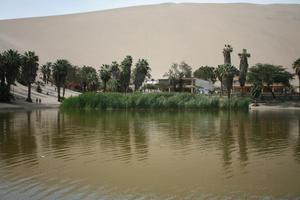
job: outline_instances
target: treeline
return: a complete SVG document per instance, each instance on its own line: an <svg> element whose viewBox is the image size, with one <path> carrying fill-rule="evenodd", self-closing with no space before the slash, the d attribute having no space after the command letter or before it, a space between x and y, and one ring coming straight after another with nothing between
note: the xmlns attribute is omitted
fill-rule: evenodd
<svg viewBox="0 0 300 200"><path fill-rule="evenodd" d="M131 56L127 56L120 64L114 60L111 65L104 64L98 72L95 68L88 66L79 67L71 64L67 59L57 59L54 63L48 62L40 67L39 62L39 57L32 51L28 51L23 54L11 49L0 53L0 102L9 102L13 97L10 92L11 85L17 81L24 85L28 86L28 95L25 101L32 102L31 95L31 85L36 82L38 71L40 68L44 84L53 84L56 86L58 95L58 101L61 101L64 97L66 87L81 92L91 92L100 90L114 92L128 92L132 90L129 87L131 81L134 85L134 90L138 91L146 79L151 77L150 73L151 69L146 59L139 59L133 69L133 59Z"/></svg>
<svg viewBox="0 0 300 200"><path fill-rule="evenodd" d="M39 59L37 55L32 51L28 51L22 54L15 50L7 50L0 54L0 76L1 80L0 87L0 102L9 102L13 97L10 92L10 86L15 83L17 79L19 80L28 86L28 95L26 101L32 102L31 95L31 84L35 82L36 77L39 65Z"/></svg>
<svg viewBox="0 0 300 200"><path fill-rule="evenodd" d="M225 45L225 48L223 49L224 59L224 64L220 65L216 67L210 66L202 66L197 69L193 72L192 67L183 61L180 64L174 63L169 70L169 71L163 75L168 78L169 82L173 89L173 91L183 91L183 79L193 77L205 80L210 81L214 84L218 79L221 83L221 92L226 91L229 99L233 88L233 82L235 77L238 77L239 84L242 89L242 94L246 83L252 84L251 90L251 94L253 98L258 98L261 94L263 87L266 87L272 94L275 99L275 95L272 89L272 84L283 84L284 86L292 88L290 82L293 78L294 74L287 71L283 66L277 65L267 64L263 64L259 63L253 66L248 69L248 63L247 58L250 56L244 48L243 53L238 54L241 59L239 69L231 64L231 58L229 54L233 52L233 48L229 45ZM295 72L299 79L299 86L300 84L300 58L293 63L293 68Z"/></svg>

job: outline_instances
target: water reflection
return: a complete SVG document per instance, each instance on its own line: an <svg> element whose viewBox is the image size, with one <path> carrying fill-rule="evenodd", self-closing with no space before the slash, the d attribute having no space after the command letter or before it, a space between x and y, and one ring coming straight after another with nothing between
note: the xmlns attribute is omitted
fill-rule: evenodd
<svg viewBox="0 0 300 200"><path fill-rule="evenodd" d="M116 111L90 112L86 111L78 112L62 112L55 110L37 110L24 112L6 113L0 113L0 175L4 174L0 181L8 185L5 181L12 182L19 179L24 179L23 184L14 184L13 191L1 192L1 187L6 187L0 184L0 198L4 193L8 199L14 199L8 196L25 187L29 180L32 185L28 188L35 189L42 182L46 185L52 185L53 190L46 192L45 188L41 188L39 192L45 192L44 198L52 198L58 193L66 194L59 189L70 188L69 194L79 192L83 185L99 188L104 186L138 188L138 192L146 188L153 193L169 195L178 190L178 196L188 193L187 185L197 192L207 192L213 186L215 195L226 194L233 190L242 191L247 190L255 195L260 195L261 186L253 187L247 187L258 181L266 181L257 177L253 178L257 172L272 172L280 169L288 171L285 176L277 173L273 180L292 178L291 183L300 185L300 112L295 112L199 112L183 112L169 111L165 112L147 111ZM264 191L276 196L300 194L300 190L286 184L286 188L277 191L275 183L271 183ZM89 187L85 190L98 196L96 192ZM270 166L260 165L268 159ZM183 184L184 192L177 189ZM204 183L198 181L202 179L209 180ZM108 195L113 195L117 191L112 191ZM61 183L61 178L68 180ZM35 191L31 196L40 193Z"/></svg>
<svg viewBox="0 0 300 200"><path fill-rule="evenodd" d="M298 139L295 149L295 158L300 164L300 115L298 115Z"/></svg>
<svg viewBox="0 0 300 200"><path fill-rule="evenodd" d="M266 112L238 113L222 112L218 113L178 112L173 111L160 113L152 112L126 112L122 111L90 112L77 112L67 113L56 111L48 111L47 115L44 119L41 113L46 111L36 110L38 111L28 111L24 113L0 113L0 150L4 160L18 154L32 155L37 153L37 142L43 148L50 148L62 150L66 150L79 143L83 146L93 144L97 141L100 148L104 151L113 149L118 156L130 158L135 153L139 158L146 159L149 148L149 141L152 137L156 137L158 132L163 134L157 136L164 139L166 144L170 145L169 147L186 153L191 145L196 145L200 148L205 149L213 148L217 147L220 151L224 165L230 165L232 162L232 153L237 150L239 154L238 160L241 162L247 162L249 158L248 153L249 147L258 154L267 154L271 153L275 155L279 154L290 145L289 138L292 134L299 140L299 132L298 134L291 131L291 121L297 121L298 131L300 127L300 116L295 112L296 118L288 113L270 113ZM298 142L295 148L295 156L298 156Z"/></svg>

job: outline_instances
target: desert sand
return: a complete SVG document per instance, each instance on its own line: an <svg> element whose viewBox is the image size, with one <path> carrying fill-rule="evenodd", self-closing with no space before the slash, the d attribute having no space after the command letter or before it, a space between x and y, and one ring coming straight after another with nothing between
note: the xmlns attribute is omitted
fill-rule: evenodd
<svg viewBox="0 0 300 200"><path fill-rule="evenodd" d="M127 55L132 55L135 59L140 58L148 59L152 68L152 74L154 78L161 78L173 62L185 61L195 68L204 65L216 66L223 63L222 47L226 44L230 44L235 48L232 57L232 61L235 66L239 66L238 54L245 48L251 53L250 66L259 62L282 65L292 71L291 63L300 57L300 5L263 5L241 4L160 4L162 5L142 6L79 14L0 21L0 50L14 48L21 51L28 50L34 50L40 57L41 63L48 61L54 61L58 58L68 58L72 63L80 66L87 65L98 67L114 60L120 61ZM298 85L297 78L293 84Z"/></svg>
<svg viewBox="0 0 300 200"><path fill-rule="evenodd" d="M42 93L38 93L36 90L36 86L34 83L32 86L32 90L31 97L33 101L33 103L29 103L25 101L27 97L27 91L28 93L27 87L22 85L18 83L15 84L17 85L12 85L11 87L11 91L15 98L11 103L0 103L0 112L4 111L27 110L37 109L50 108L58 108L60 104L61 103L57 101L57 91L55 90L55 86L48 85L42 86L41 85L42 90ZM81 93L66 89L65 93L65 97L77 96ZM41 103L36 103L36 99L41 99Z"/></svg>

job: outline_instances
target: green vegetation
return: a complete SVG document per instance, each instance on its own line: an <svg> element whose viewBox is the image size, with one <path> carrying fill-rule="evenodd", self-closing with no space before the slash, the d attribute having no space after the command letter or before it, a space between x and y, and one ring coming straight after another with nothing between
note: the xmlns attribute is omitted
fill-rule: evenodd
<svg viewBox="0 0 300 200"><path fill-rule="evenodd" d="M216 81L216 77L215 68L213 67L207 66L203 66L194 71L194 77L197 78L202 79L207 81L211 81L213 83L217 82Z"/></svg>
<svg viewBox="0 0 300 200"><path fill-rule="evenodd" d="M300 58L296 60L293 64L293 69L294 69L297 76L298 76L299 82L299 88L300 86Z"/></svg>
<svg viewBox="0 0 300 200"><path fill-rule="evenodd" d="M78 67L73 65L67 60L63 59L59 59L54 63L48 62L40 67L43 78L45 84L51 83L56 85L58 101L64 100L65 92L65 88L82 92L96 92L100 90L111 92L129 93L133 91L133 86L135 91L141 91L146 89L151 90L161 89L158 85L146 83L151 77L151 69L146 59L139 59L134 65L132 56L127 55L120 64L115 61L110 64L103 64L98 73L93 66ZM227 44L223 50L224 60L224 64L220 65L216 68L209 66L203 66L199 68L193 73L192 67L183 61L179 64L175 63L171 66L169 71L163 75L169 79L164 81L171 86L174 92L185 92L189 80L192 76L215 83L217 79L221 82L221 94L226 91L228 98L231 98L231 94L233 87L233 82L234 78L238 78L242 90L240 94L243 96L246 82L252 83L251 92L251 96L255 99L259 97L264 87L268 87L275 99L275 95L272 89L273 84L282 84L287 87L290 87L290 81L294 76L281 66L277 66L268 64L258 64L250 68L250 72L248 74L248 59L250 55L245 48L242 53L238 54L240 58L240 71L231 64L231 54L233 51L233 47ZM39 58L34 52L28 51L22 54L15 50L10 49L0 53L0 102L9 102L13 97L10 92L10 86L17 81L22 84L28 86L28 94L27 101L32 103L31 96L31 85L35 82L41 92L40 86L36 81L37 72L39 65ZM293 67L300 81L300 58L294 62ZM61 99L61 87L64 91Z"/></svg>
<svg viewBox="0 0 300 200"><path fill-rule="evenodd" d="M62 101L62 99L60 95L61 87L64 87L65 83L66 85L66 80L68 72L68 68L72 67L68 60L62 59L60 59L56 61L53 66L53 72L52 74L54 82L57 88L58 96L58 101Z"/></svg>
<svg viewBox="0 0 300 200"><path fill-rule="evenodd" d="M139 59L134 70L133 71L133 79L134 87L135 91L138 91L146 79L147 78L151 78L151 73L150 75L151 68L149 67L149 63L144 59Z"/></svg>
<svg viewBox="0 0 300 200"><path fill-rule="evenodd" d="M45 84L48 84L49 80L50 82L51 74L52 64L51 62L47 62L47 63L41 66L41 72L43 76L43 80Z"/></svg>
<svg viewBox="0 0 300 200"><path fill-rule="evenodd" d="M83 66L83 67L79 69L79 80L81 87L82 85L82 90L83 92L87 92L96 91L98 87L99 83L99 80L97 72L94 67L88 66Z"/></svg>
<svg viewBox="0 0 300 200"><path fill-rule="evenodd" d="M217 76L223 85L225 86L227 93L228 98L232 97L231 96L231 91L233 87L233 81L234 77L238 75L239 74L239 70L235 67L229 64L225 64L223 65L219 65L216 71Z"/></svg>
<svg viewBox="0 0 300 200"><path fill-rule="evenodd" d="M126 56L126 57L121 63L121 70L118 82L119 82L120 90L122 92L128 92L129 87L130 83L131 75L131 69L133 61L132 57L130 56Z"/></svg>
<svg viewBox="0 0 300 200"><path fill-rule="evenodd" d="M255 86L254 88L260 87L261 89L265 84L270 91L271 91L273 98L275 98L275 94L272 90L272 85L277 83L278 84L282 84L286 86L290 86L290 80L292 80L294 76L281 66L279 66L268 64L256 64L256 65L250 68L247 79L249 83L251 83Z"/></svg>
<svg viewBox="0 0 300 200"><path fill-rule="evenodd" d="M22 58L21 73L22 79L24 80L28 87L28 95L26 101L28 102L32 102L31 95L31 84L34 83L36 78L39 65L38 60L39 62L39 58L34 52L30 51L27 51L29 52L25 52L23 56L20 58Z"/></svg>
<svg viewBox="0 0 300 200"><path fill-rule="evenodd" d="M227 109L248 110L249 104L249 100L244 98L237 98L225 99L218 97L211 97L203 95L186 93L150 93L146 94L140 93L132 93L128 94L116 93L86 93L76 97L71 97L63 101L61 108L66 109L134 109L213 109L217 110L222 109Z"/></svg>
<svg viewBox="0 0 300 200"><path fill-rule="evenodd" d="M100 70L100 77L103 83L103 91L106 92L107 84L107 83L110 79L111 77L110 66L106 64L102 65L102 66Z"/></svg>
<svg viewBox="0 0 300 200"><path fill-rule="evenodd" d="M171 67L168 72L164 74L165 75L163 76L168 78L170 83L173 87L173 90L176 91L182 92L183 90L183 79L186 78L191 78L192 74L192 67L187 64L186 62L182 61L180 64L174 63Z"/></svg>
<svg viewBox="0 0 300 200"><path fill-rule="evenodd" d="M10 86L15 83L16 79L18 78L21 65L22 61L21 56L18 51L14 50L6 50L8 51L4 51L0 57L0 71L1 81L0 86L1 84L0 93L0 101L9 102L11 98L10 90Z"/></svg>

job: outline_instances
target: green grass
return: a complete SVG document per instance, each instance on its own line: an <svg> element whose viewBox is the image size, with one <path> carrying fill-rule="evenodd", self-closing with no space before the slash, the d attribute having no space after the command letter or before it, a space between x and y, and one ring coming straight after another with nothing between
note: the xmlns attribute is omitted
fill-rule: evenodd
<svg viewBox="0 0 300 200"><path fill-rule="evenodd" d="M141 93L130 93L126 94L118 93L86 93L76 97L71 97L64 100L61 106L62 109L92 109L90 110L98 109L102 110L111 109L196 109L225 110L233 109L234 110L248 110L249 106L249 99L241 98L234 98L228 99L214 96L214 97L205 96L205 95L185 93L149 93L145 94Z"/></svg>

